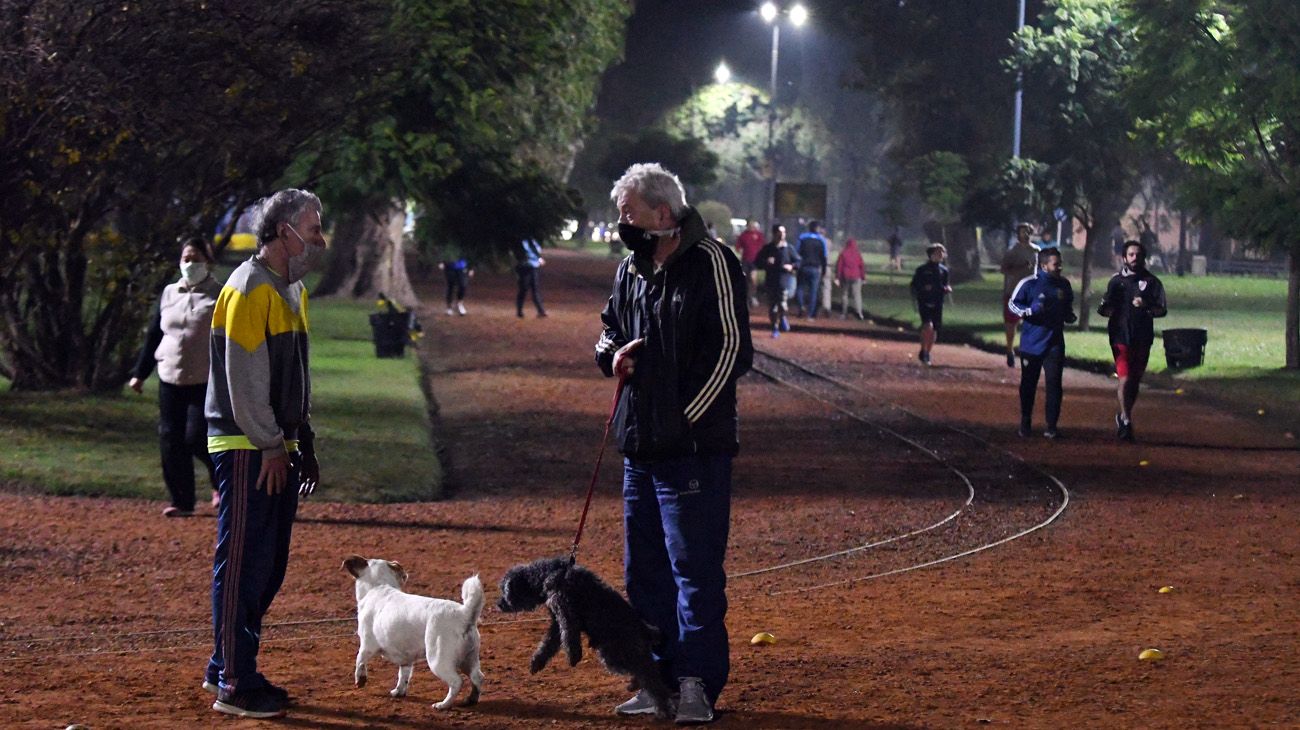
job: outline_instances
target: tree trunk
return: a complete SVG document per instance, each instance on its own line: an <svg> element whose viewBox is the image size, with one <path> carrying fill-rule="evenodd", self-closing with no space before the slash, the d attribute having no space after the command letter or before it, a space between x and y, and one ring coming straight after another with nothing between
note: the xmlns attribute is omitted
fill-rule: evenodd
<svg viewBox="0 0 1300 730"><path fill-rule="evenodd" d="M1300 369L1300 250L1293 248L1288 256L1289 266L1286 314L1285 355L1287 369Z"/></svg>
<svg viewBox="0 0 1300 730"><path fill-rule="evenodd" d="M1091 313L1091 308L1089 299L1092 275L1092 251L1095 236L1093 228L1083 225L1084 237L1084 247L1082 259L1081 282L1080 289L1077 299L1079 308L1078 319L1078 328L1082 331L1088 330Z"/></svg>
<svg viewBox="0 0 1300 730"><path fill-rule="evenodd" d="M410 283L402 247L402 231L405 217L403 208L394 201L382 200L345 212L334 231L330 264L315 292L317 296L337 295L373 300L379 293L408 308L419 304Z"/></svg>
<svg viewBox="0 0 1300 730"><path fill-rule="evenodd" d="M1187 236L1187 214L1185 210L1180 210L1179 215L1178 254L1176 271L1178 276L1184 276L1188 267Z"/></svg>

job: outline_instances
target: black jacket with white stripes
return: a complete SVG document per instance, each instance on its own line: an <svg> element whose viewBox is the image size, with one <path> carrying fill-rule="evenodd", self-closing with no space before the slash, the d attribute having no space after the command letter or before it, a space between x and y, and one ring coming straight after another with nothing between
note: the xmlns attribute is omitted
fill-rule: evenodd
<svg viewBox="0 0 1300 730"><path fill-rule="evenodd" d="M615 415L620 451L633 459L653 461L697 453L737 453L739 447L735 381L751 368L753 353L748 320L745 283L740 263L731 249L710 238L699 214L690 207L679 224L682 243L657 272L650 257L630 255L619 264L612 293L601 315L604 330L596 346L596 362L607 377L613 375L613 355L626 343L644 337L645 343L636 354L634 374L625 385Z"/></svg>

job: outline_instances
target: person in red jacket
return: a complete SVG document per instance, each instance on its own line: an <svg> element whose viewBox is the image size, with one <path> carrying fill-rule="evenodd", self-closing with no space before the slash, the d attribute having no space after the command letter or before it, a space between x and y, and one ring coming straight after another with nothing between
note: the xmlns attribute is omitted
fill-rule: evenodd
<svg viewBox="0 0 1300 730"><path fill-rule="evenodd" d="M766 243L757 222L751 220L744 231L737 238L735 242L735 248L741 260L742 270L746 278L748 301L750 306L758 306L757 293L758 289L757 274L759 267L756 263L757 255Z"/></svg>
<svg viewBox="0 0 1300 730"><path fill-rule="evenodd" d="M835 285L841 287L842 297L842 319L847 319L849 312L849 297L852 292L856 316L860 320L864 319L862 300L862 285L865 278L865 263L854 239L850 238L845 243L837 259L836 266Z"/></svg>

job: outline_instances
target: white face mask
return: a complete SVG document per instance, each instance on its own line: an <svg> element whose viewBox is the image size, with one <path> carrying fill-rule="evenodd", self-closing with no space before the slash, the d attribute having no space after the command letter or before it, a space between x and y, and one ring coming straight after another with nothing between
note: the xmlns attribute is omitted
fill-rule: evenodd
<svg viewBox="0 0 1300 730"><path fill-rule="evenodd" d="M193 287L197 285L206 279L210 272L206 262L200 261L189 261L180 263L181 276L188 286Z"/></svg>
<svg viewBox="0 0 1300 730"><path fill-rule="evenodd" d="M286 224L293 233L304 244L304 250L298 255L289 257L287 280L292 283L300 280L315 267L323 253L323 248L306 242L291 224Z"/></svg>

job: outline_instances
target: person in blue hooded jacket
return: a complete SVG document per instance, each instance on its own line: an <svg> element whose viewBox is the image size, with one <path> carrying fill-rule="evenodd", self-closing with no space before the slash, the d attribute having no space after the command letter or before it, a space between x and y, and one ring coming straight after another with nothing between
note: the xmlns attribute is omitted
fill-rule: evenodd
<svg viewBox="0 0 1300 730"><path fill-rule="evenodd" d="M1039 266L1034 276L1024 278L1016 286L1008 304L1009 311L1023 320L1020 351L1022 364L1019 394L1021 413L1019 435L1026 438L1031 433L1033 409L1040 373L1046 373L1046 395L1045 412L1047 427L1044 436L1055 439L1059 434L1057 426L1063 397L1062 378L1065 353L1064 326L1077 320L1073 307L1073 295L1070 283L1063 275L1060 249L1044 249L1039 255Z"/></svg>

